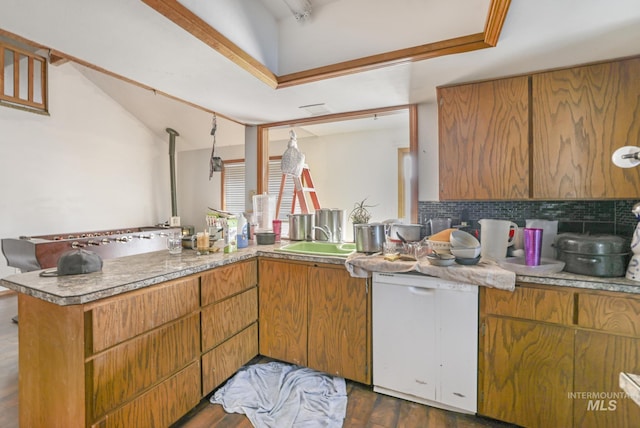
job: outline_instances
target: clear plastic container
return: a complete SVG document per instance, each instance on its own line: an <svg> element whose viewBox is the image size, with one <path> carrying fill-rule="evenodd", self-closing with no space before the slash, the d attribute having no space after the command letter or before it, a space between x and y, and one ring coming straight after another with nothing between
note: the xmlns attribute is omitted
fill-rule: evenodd
<svg viewBox="0 0 640 428"><path fill-rule="evenodd" d="M254 219L253 223L257 225L256 233L270 231L272 230L272 223L275 218L276 200L276 195L269 195L265 193L261 195L254 195L252 199L253 201L253 211Z"/></svg>

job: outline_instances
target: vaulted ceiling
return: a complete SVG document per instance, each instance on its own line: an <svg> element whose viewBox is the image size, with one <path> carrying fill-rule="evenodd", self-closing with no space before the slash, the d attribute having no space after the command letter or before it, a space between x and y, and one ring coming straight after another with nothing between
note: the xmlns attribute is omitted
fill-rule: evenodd
<svg viewBox="0 0 640 428"><path fill-rule="evenodd" d="M466 81L491 78L618 57L640 54L640 10L637 0L445 0L310 0L312 7L309 17L298 21L283 0L109 0L60 0L44 2L36 0L0 0L0 30L49 48L57 57L70 59L110 75L134 82L146 91L168 95L245 124L260 124L311 116L310 111L302 106L322 105L321 111L339 112L434 101L436 86Z"/></svg>

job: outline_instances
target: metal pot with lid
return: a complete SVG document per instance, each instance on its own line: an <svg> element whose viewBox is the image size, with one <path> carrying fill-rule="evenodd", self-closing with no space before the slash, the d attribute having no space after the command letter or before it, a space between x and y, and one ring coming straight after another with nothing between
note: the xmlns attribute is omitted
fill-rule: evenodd
<svg viewBox="0 0 640 428"><path fill-rule="evenodd" d="M629 250L629 244L627 239L616 235L564 233L557 236L553 245L557 252L557 259L565 262L565 271L584 275L602 277L616 277L625 275Z"/></svg>

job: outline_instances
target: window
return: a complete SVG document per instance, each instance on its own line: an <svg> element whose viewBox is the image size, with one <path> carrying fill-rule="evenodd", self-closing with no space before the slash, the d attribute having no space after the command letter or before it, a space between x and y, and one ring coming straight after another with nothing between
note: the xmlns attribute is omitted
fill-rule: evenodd
<svg viewBox="0 0 640 428"><path fill-rule="evenodd" d="M229 212L236 213L245 212L245 164L244 160L224 161L224 167L222 183L222 209Z"/></svg>
<svg viewBox="0 0 640 428"><path fill-rule="evenodd" d="M245 206L245 164L244 160L236 160L226 161L225 159L222 186L222 192L223 197L222 206L223 210L235 213L246 211ZM281 166L281 157L274 157L269 160L268 193L276 196L279 194L282 177ZM286 179L284 188L279 218L283 220L288 220L287 216L290 212L292 203L294 184L292 179ZM299 205L296 205L295 213L300 211Z"/></svg>
<svg viewBox="0 0 640 428"><path fill-rule="evenodd" d="M22 107L40 112L47 112L47 61L45 57L23 50L0 41L0 63L4 69L0 76L0 104Z"/></svg>

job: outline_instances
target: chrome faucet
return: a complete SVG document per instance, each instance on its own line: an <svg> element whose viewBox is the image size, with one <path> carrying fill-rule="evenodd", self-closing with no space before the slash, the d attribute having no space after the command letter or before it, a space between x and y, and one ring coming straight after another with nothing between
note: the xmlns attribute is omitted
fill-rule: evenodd
<svg viewBox="0 0 640 428"><path fill-rule="evenodd" d="M319 227L320 226L315 226L312 228L313 230L317 229L323 232L327 238L328 243L329 242L333 242L333 239L332 234L328 227L329 226L325 226Z"/></svg>

